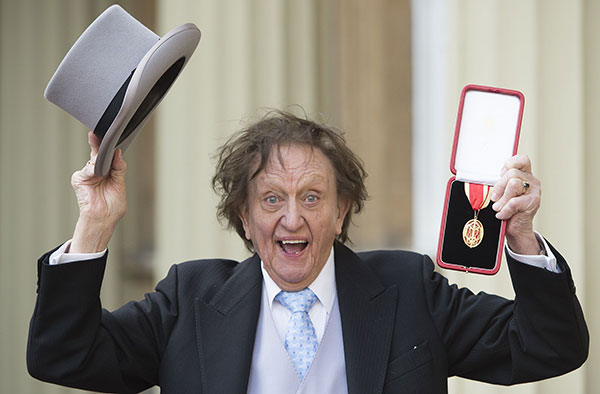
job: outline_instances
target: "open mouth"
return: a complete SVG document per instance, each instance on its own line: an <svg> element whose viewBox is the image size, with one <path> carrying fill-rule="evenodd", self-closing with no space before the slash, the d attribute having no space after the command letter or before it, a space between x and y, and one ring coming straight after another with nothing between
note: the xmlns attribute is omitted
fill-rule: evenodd
<svg viewBox="0 0 600 394"><path fill-rule="evenodd" d="M290 255L297 255L303 252L308 245L308 241L302 240L279 240L278 243L283 252Z"/></svg>

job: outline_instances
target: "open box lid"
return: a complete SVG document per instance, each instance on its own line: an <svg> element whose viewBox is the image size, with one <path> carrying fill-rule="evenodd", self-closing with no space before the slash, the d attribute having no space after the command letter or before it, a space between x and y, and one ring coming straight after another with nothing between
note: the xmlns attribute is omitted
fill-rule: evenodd
<svg viewBox="0 0 600 394"><path fill-rule="evenodd" d="M517 150L524 104L524 96L520 91L474 85L466 85L462 91L453 144L450 168L455 175L457 180L493 185L501 176L501 171L506 160L516 154Z"/></svg>

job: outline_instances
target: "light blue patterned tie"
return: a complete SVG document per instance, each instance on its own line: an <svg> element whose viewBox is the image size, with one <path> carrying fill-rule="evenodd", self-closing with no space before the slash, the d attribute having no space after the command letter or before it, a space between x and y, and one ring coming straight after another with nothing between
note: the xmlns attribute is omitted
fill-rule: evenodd
<svg viewBox="0 0 600 394"><path fill-rule="evenodd" d="M313 324L309 317L308 312L318 298L310 289L307 288L297 292L288 292L282 291L275 296L275 300L288 309L293 314L290 318L286 332L285 347L296 368L298 374L302 380L305 376L312 362L318 347L318 342Z"/></svg>

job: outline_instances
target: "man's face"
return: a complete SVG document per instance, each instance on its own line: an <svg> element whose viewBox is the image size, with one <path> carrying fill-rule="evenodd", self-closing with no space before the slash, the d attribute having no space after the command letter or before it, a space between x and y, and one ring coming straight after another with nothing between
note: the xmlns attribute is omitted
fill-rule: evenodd
<svg viewBox="0 0 600 394"><path fill-rule="evenodd" d="M340 234L343 222L349 206L347 202L338 200L334 170L328 158L317 148L312 149L309 145L292 144L281 146L279 152L274 148L264 169L249 183L247 203L240 215L244 227L246 238L252 241L254 247L264 263L265 270L280 288L287 291L298 291L310 285L318 275L326 262L336 235Z"/></svg>

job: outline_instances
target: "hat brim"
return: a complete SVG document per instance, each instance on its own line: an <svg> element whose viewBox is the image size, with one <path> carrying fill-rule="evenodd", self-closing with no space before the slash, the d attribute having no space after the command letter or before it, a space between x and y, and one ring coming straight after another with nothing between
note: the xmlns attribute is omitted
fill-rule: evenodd
<svg viewBox="0 0 600 394"><path fill-rule="evenodd" d="M112 110L117 112L114 118L106 112L109 119L107 123L105 115L100 121L99 125L104 121L103 134L97 156L94 171L96 176L105 176L110 170L114 153L117 148L125 151L135 137L144 126L150 115L161 101L193 53L200 39L200 30L193 24L189 23L177 27L166 34L147 52L131 75L121 102L120 106Z"/></svg>

